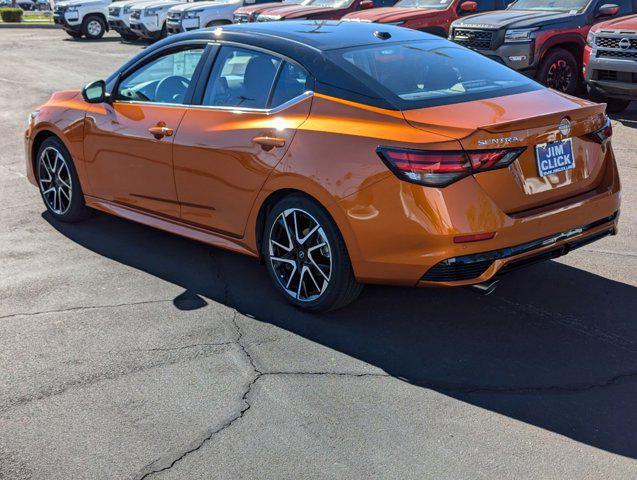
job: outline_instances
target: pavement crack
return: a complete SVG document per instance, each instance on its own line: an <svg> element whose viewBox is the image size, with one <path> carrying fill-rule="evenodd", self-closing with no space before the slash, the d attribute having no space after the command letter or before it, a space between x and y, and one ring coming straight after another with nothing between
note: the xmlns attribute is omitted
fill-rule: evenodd
<svg viewBox="0 0 637 480"><path fill-rule="evenodd" d="M17 313L1 316L0 315L0 320L8 319L18 317L24 317L41 315L55 313L66 313L75 311L88 310L113 308L117 308L129 306L135 306L171 302L171 300L148 300L150 301L130 302L117 304L105 305L83 306L71 307L59 309L45 310L33 312L27 312Z"/></svg>

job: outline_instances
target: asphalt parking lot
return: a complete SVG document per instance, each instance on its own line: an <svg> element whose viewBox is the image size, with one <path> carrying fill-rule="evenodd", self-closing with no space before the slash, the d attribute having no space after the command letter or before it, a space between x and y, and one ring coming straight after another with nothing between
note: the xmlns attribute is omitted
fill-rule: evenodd
<svg viewBox="0 0 637 480"><path fill-rule="evenodd" d="M59 30L0 30L0 350L0 479L318 479L327 478L450 479L483 478L586 479L637 478L637 105L614 120L614 143L624 190L619 235L588 246L560 260L544 263L506 277L494 295L484 298L471 291L368 287L355 305L326 316L301 315L278 296L262 268L256 261L103 214L77 225L60 224L47 215L37 192L25 179L22 136L29 112L56 90L74 88L105 76L144 46L122 43L112 34L97 42L73 41Z"/></svg>

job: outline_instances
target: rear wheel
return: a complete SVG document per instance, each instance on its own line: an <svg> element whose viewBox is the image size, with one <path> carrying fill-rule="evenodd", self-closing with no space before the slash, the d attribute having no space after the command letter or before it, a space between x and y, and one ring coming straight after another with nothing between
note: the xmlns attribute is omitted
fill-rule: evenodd
<svg viewBox="0 0 637 480"><path fill-rule="evenodd" d="M620 113L627 109L631 102L630 100L621 99L608 97L604 95L598 90L594 87L589 85L588 87L589 98L593 101L599 103L606 103L607 105L606 112L612 114L616 113Z"/></svg>
<svg viewBox="0 0 637 480"><path fill-rule="evenodd" d="M70 223L81 221L89 217L91 212L85 204L80 182L71 157L63 143L57 137L49 137L43 142L38 151L36 162L36 174L41 195L47 209L57 220Z"/></svg>
<svg viewBox="0 0 637 480"><path fill-rule="evenodd" d="M93 40L102 38L106 30L106 26L105 22L102 17L95 15L88 15L84 20L82 27L82 33L89 39Z"/></svg>
<svg viewBox="0 0 637 480"><path fill-rule="evenodd" d="M569 51L559 48L549 52L543 60L538 71L537 80L548 87L567 94L574 95L577 90L579 82L579 71L578 64L575 58Z"/></svg>
<svg viewBox="0 0 637 480"><path fill-rule="evenodd" d="M308 198L301 195L291 195L278 202L267 215L263 238L262 251L268 271L276 286L289 302L300 309L311 312L325 312L344 307L356 299L364 287L355 280L347 250L341 235L333 221L323 208Z"/></svg>

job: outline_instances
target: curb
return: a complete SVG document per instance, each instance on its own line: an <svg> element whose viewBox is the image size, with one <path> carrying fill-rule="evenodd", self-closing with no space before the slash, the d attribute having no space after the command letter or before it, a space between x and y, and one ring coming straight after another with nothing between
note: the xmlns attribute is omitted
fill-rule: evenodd
<svg viewBox="0 0 637 480"><path fill-rule="evenodd" d="M56 29L61 28L54 24L40 24L18 23L8 23L0 22L0 29Z"/></svg>

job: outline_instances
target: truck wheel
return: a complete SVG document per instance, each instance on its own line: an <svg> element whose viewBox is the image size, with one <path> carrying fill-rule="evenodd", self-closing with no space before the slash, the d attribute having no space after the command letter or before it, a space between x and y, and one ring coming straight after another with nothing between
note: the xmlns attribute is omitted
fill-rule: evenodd
<svg viewBox="0 0 637 480"><path fill-rule="evenodd" d="M122 33L120 35L124 41L132 42L138 40L138 36L134 34Z"/></svg>
<svg viewBox="0 0 637 480"><path fill-rule="evenodd" d="M70 31L66 31L66 33L70 36L75 39L79 39L82 37L82 33L80 32Z"/></svg>
<svg viewBox="0 0 637 480"><path fill-rule="evenodd" d="M579 70L577 61L569 51L559 48L549 52L544 58L538 71L536 79L541 83L552 89L571 95L575 95L579 82Z"/></svg>
<svg viewBox="0 0 637 480"><path fill-rule="evenodd" d="M607 107L606 109L607 113L613 114L620 113L627 109L631 102L630 100L608 97L602 94L599 90L594 87L589 85L587 87L590 99L597 103L606 103Z"/></svg>
<svg viewBox="0 0 637 480"><path fill-rule="evenodd" d="M89 15L84 19L82 27L82 33L89 39L93 40L102 38L106 30L106 26L104 20L100 16L96 15Z"/></svg>

